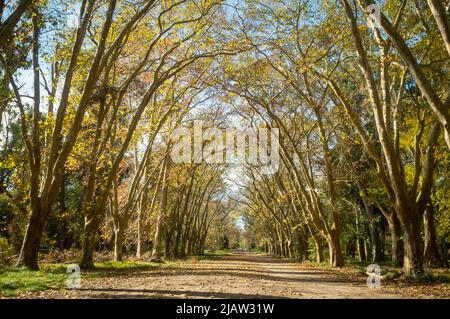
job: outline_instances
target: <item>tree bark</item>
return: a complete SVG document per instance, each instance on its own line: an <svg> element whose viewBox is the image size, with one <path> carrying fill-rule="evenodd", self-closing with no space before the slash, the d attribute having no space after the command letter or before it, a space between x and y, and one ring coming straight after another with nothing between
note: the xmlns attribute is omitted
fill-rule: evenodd
<svg viewBox="0 0 450 319"><path fill-rule="evenodd" d="M419 222L419 217L417 211L414 213L409 215L408 221L402 220L402 217L404 220L406 214L399 214L400 220L402 224L404 231L404 263L403 268L406 274L413 277L420 277L424 274L423 265L423 253L421 245L420 231Z"/></svg>
<svg viewBox="0 0 450 319"><path fill-rule="evenodd" d="M440 263L438 249L436 241L436 234L433 215L433 208L431 204L426 206L423 216L424 240L424 261L425 265L432 268L436 268L440 266Z"/></svg>
<svg viewBox="0 0 450 319"><path fill-rule="evenodd" d="M123 259L123 239L124 231L123 227L118 227L114 232L114 261L121 262Z"/></svg>
<svg viewBox="0 0 450 319"><path fill-rule="evenodd" d="M400 223L397 217L395 212L390 212L385 215L388 223L391 239L391 262L394 267L398 267L402 266L403 260L403 241L401 238L401 230Z"/></svg>
<svg viewBox="0 0 450 319"><path fill-rule="evenodd" d="M146 250L145 235L144 236L143 214L142 209L138 211L137 230L137 240L136 257L140 258L145 254Z"/></svg>
<svg viewBox="0 0 450 319"><path fill-rule="evenodd" d="M345 265L344 259L341 248L339 237L339 235L333 232L332 233L328 241L330 257L330 264L335 267L341 267Z"/></svg>
<svg viewBox="0 0 450 319"><path fill-rule="evenodd" d="M364 239L360 237L357 240L357 248L359 259L359 260L363 262L367 260L366 253L365 255Z"/></svg>
<svg viewBox="0 0 450 319"><path fill-rule="evenodd" d="M357 233L356 246L360 262L361 261L366 261L367 259L364 246L364 237L362 236L362 232L360 224L359 214L357 214L356 217L356 229ZM361 198L362 202L363 201L365 200Z"/></svg>
<svg viewBox="0 0 450 319"><path fill-rule="evenodd" d="M166 217L167 204L168 182L168 178L169 152L166 153L163 165L164 168L162 182L161 194L160 211L157 218L156 228L151 259L152 261L157 262L162 262L162 249L161 245L162 241L162 237L164 230L164 225Z"/></svg>
<svg viewBox="0 0 450 319"><path fill-rule="evenodd" d="M32 212L30 220L26 230L19 258L16 265L19 266L24 266L32 270L39 270L38 261L38 256L41 239L42 235L46 222L46 218L50 212L43 212L41 207L40 207L39 203L35 203L32 208Z"/></svg>
<svg viewBox="0 0 450 319"><path fill-rule="evenodd" d="M98 228L99 224L98 217L93 214L85 217L85 222L83 238L82 247L82 257L80 263L80 267L84 269L90 269L94 268L94 254L96 243L97 236L96 232Z"/></svg>

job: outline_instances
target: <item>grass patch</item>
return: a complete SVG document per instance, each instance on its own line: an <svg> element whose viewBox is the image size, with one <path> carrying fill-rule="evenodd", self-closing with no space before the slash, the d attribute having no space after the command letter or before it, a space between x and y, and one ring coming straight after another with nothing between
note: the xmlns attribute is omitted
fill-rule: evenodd
<svg viewBox="0 0 450 319"><path fill-rule="evenodd" d="M15 296L20 293L40 291L51 289L60 289L65 287L67 276L65 267L60 265L43 265L39 271L31 271L25 268L7 267L0 269L0 294L9 297Z"/></svg>
<svg viewBox="0 0 450 319"><path fill-rule="evenodd" d="M13 297L19 294L27 292L45 291L51 289L61 289L66 288L67 275L66 270L67 265L63 264L52 264L40 263L40 271L31 271L25 268L9 267L0 268L0 296ZM137 261L125 261L121 262L109 261L103 262L95 263L95 269L89 270L82 270L81 279L114 277L125 276L136 272L163 267L171 267L176 264L173 262L166 262L162 264Z"/></svg>
<svg viewBox="0 0 450 319"><path fill-rule="evenodd" d="M257 248L254 249L250 251L258 255L267 255L269 254L265 251L261 249Z"/></svg>
<svg viewBox="0 0 450 319"><path fill-rule="evenodd" d="M136 270L147 269L151 268L160 267L161 264L148 262L134 261L123 261L119 262L115 261L104 261L106 262L101 262L95 263L95 267L100 270L104 269L125 270Z"/></svg>
<svg viewBox="0 0 450 319"><path fill-rule="evenodd" d="M228 250L205 250L204 253L204 255L221 256L228 256L233 254Z"/></svg>
<svg viewBox="0 0 450 319"><path fill-rule="evenodd" d="M228 256L232 255L232 252L228 250L205 250L203 255L195 256L189 256L188 260L193 260L197 261L208 260L216 258L222 256Z"/></svg>

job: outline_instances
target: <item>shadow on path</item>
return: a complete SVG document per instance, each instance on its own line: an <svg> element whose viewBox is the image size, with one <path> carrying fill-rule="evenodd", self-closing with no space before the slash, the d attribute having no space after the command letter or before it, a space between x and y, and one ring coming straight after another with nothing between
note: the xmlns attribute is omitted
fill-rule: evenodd
<svg viewBox="0 0 450 319"><path fill-rule="evenodd" d="M290 299L286 297L261 295L236 293L218 292L210 292L182 290L172 290L150 289L141 289L109 288L105 289L97 288L81 288L75 290L79 291L94 292L100 292L97 294L90 294L91 297L96 298L123 298L128 299L139 298L137 299L146 298L170 298L189 297L212 298L235 299L244 299L248 298L261 299Z"/></svg>

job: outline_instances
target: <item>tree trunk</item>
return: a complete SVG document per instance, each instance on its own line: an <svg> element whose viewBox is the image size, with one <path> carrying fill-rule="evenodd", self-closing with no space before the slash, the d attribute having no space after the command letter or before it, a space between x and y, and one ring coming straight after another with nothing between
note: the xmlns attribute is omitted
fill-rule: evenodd
<svg viewBox="0 0 450 319"><path fill-rule="evenodd" d="M360 214L357 214L356 217L356 226L357 236L356 243L356 247L360 261L366 261L367 259L365 252L364 245L364 238L362 237L361 236L362 231L361 230L359 217L358 215ZM364 199L361 198L362 202ZM365 203L363 206L365 207Z"/></svg>
<svg viewBox="0 0 450 319"><path fill-rule="evenodd" d="M423 252L421 248L421 242L419 225L418 218L414 218L413 214L407 214L411 216L409 216L408 222L400 220L404 229L404 264L403 269L406 274L415 277L420 277L424 274L423 265Z"/></svg>
<svg viewBox="0 0 450 319"><path fill-rule="evenodd" d="M172 249L174 258L179 256L179 250L180 234L179 236L180 232L177 228L177 230L175 236L175 238L174 243Z"/></svg>
<svg viewBox="0 0 450 319"><path fill-rule="evenodd" d="M373 257L372 261L375 262L382 262L384 258L383 254L382 245L380 238L381 232L374 230L373 229L372 236L372 241Z"/></svg>
<svg viewBox="0 0 450 319"><path fill-rule="evenodd" d="M167 233L166 231L165 236L165 254L164 252L165 258L168 258L170 256L171 236L168 231Z"/></svg>
<svg viewBox="0 0 450 319"><path fill-rule="evenodd" d="M123 236L124 231L122 227L117 228L119 229L115 229L114 234L115 235L114 240L114 261L119 262L121 262L123 259Z"/></svg>
<svg viewBox="0 0 450 319"><path fill-rule="evenodd" d="M293 256L292 249L292 241L290 240L286 240L285 242L286 250L285 248L286 254L287 256L285 257L290 258Z"/></svg>
<svg viewBox="0 0 450 319"><path fill-rule="evenodd" d="M367 258L365 253L364 240L363 238L359 237L357 240L357 249L360 262L361 261L367 261Z"/></svg>
<svg viewBox="0 0 450 319"><path fill-rule="evenodd" d="M153 247L151 260L155 262L162 262L162 250L161 246L162 241L162 237L164 230L164 226L166 214L167 205L168 179L168 151L164 160L163 167L164 167L161 192L161 198L160 211L157 218L157 221Z"/></svg>
<svg viewBox="0 0 450 319"><path fill-rule="evenodd" d="M280 247L280 251L279 255L283 257L285 257L286 256L284 242L282 235L281 236L279 228L278 226L277 232L278 238L277 243L278 241L278 246Z"/></svg>
<svg viewBox="0 0 450 319"><path fill-rule="evenodd" d="M366 206L366 213L368 217L369 221L368 227L370 236L371 242L372 253L371 254L373 262L379 262L383 261L384 257L382 244L381 237L383 233L382 230L382 226L381 222L377 222L377 218L381 217L381 210L377 207L373 205L369 205L371 206Z"/></svg>
<svg viewBox="0 0 450 319"><path fill-rule="evenodd" d="M343 255L342 253L338 235L334 233L332 233L329 238L328 243L329 247L330 259L330 264L335 267L341 267L345 264Z"/></svg>
<svg viewBox="0 0 450 319"><path fill-rule="evenodd" d="M441 244L441 250L443 265L443 267L448 268L449 266L448 259L449 257L448 246L445 240L446 239L442 239Z"/></svg>
<svg viewBox="0 0 450 319"><path fill-rule="evenodd" d="M325 261L323 249L322 242L319 236L317 235L313 235L313 239L315 244L315 248L316 258L317 263L321 263Z"/></svg>
<svg viewBox="0 0 450 319"><path fill-rule="evenodd" d="M146 250L146 245L144 231L142 216L141 217L142 213L143 212L139 211L139 214L137 226L137 240L136 257L140 258L145 254Z"/></svg>
<svg viewBox="0 0 450 319"><path fill-rule="evenodd" d="M438 249L436 242L436 234L433 216L433 208L430 204L426 206L423 216L424 234L424 264L432 268L436 268L440 266L440 262L439 258Z"/></svg>
<svg viewBox="0 0 450 319"><path fill-rule="evenodd" d="M30 220L26 230L19 258L17 262L17 266L24 266L32 270L39 270L38 261L38 256L41 239L44 228L46 222L46 218L48 214L43 212L39 203L35 203L32 208L32 212Z"/></svg>
<svg viewBox="0 0 450 319"><path fill-rule="evenodd" d="M96 234L98 227L99 222L98 221L97 214L91 213L86 215L85 219L85 223L83 236L82 249L82 257L80 263L80 267L84 269L90 269L94 268L94 253L96 244L97 234Z"/></svg>
<svg viewBox="0 0 450 319"><path fill-rule="evenodd" d="M163 226L163 217L161 211L157 218L156 226L156 230L155 234L151 260L157 262L161 262L162 254L162 248L161 246Z"/></svg>
<svg viewBox="0 0 450 319"><path fill-rule="evenodd" d="M302 230L298 230L296 233L297 237L297 254L296 254L298 259L302 262L309 260L308 241L308 239L306 235L306 233L303 228Z"/></svg>
<svg viewBox="0 0 450 319"><path fill-rule="evenodd" d="M395 212L390 213L385 215L388 223L391 239L391 258L392 266L397 267L402 266L403 250L403 242L401 238L401 230L400 223Z"/></svg>
<svg viewBox="0 0 450 319"><path fill-rule="evenodd" d="M371 244L369 240L365 240L364 243L364 249L366 257L367 260L371 260L372 258L372 251Z"/></svg>
<svg viewBox="0 0 450 319"><path fill-rule="evenodd" d="M183 258L186 257L186 240L183 236L181 239L179 253L179 257Z"/></svg>

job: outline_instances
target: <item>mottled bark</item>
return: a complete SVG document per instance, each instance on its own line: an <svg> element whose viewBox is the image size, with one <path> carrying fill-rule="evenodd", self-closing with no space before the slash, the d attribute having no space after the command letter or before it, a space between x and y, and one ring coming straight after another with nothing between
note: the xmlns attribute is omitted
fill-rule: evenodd
<svg viewBox="0 0 450 319"><path fill-rule="evenodd" d="M425 209L423 216L424 241L424 262L426 266L433 268L437 268L441 265L439 257L438 248L436 241L436 236L435 225L433 215L433 208L431 204L428 204Z"/></svg>
<svg viewBox="0 0 450 319"><path fill-rule="evenodd" d="M401 228L400 223L397 217L395 212L387 212L384 216L386 217L389 227L390 234L391 238L391 261L393 266L397 267L402 266L403 262L403 241L401 238Z"/></svg>

